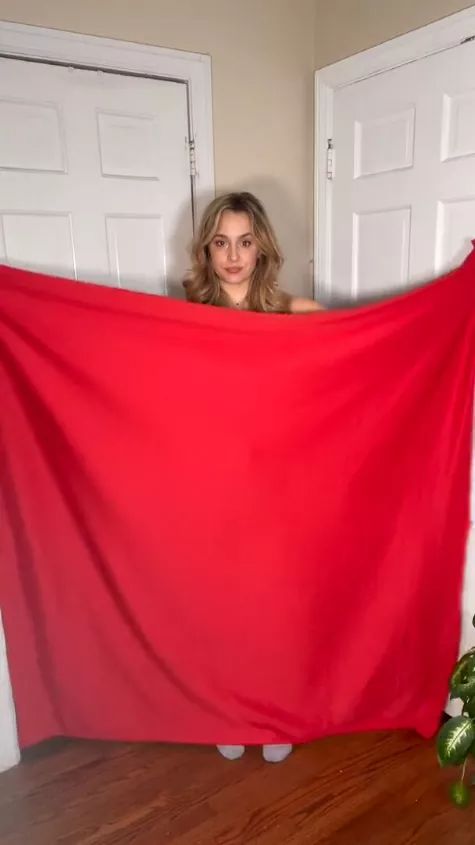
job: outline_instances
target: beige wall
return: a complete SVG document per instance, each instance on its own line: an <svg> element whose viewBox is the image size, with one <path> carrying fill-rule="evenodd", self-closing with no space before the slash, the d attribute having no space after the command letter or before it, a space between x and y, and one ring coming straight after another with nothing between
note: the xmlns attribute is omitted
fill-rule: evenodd
<svg viewBox="0 0 475 845"><path fill-rule="evenodd" d="M0 19L206 53L212 56L216 182L218 192L233 187L257 192L267 206L280 238L287 261L283 276L284 285L295 292L310 292L312 244L313 128L313 77L314 0L0 0Z"/></svg>
<svg viewBox="0 0 475 845"><path fill-rule="evenodd" d="M316 10L315 68L320 68L373 46L471 6L474 1L460 0L316 0Z"/></svg>

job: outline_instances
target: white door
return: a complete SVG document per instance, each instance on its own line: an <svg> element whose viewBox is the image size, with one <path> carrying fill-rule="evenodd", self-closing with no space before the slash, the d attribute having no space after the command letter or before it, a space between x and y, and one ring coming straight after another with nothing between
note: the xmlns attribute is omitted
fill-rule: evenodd
<svg viewBox="0 0 475 845"><path fill-rule="evenodd" d="M183 83L0 58L0 262L151 293L181 295L181 281L188 265L187 252L192 236L192 202L188 142L187 88ZM19 760L15 716L0 612L0 772Z"/></svg>
<svg viewBox="0 0 475 845"><path fill-rule="evenodd" d="M475 236L475 42L468 42L438 54L362 80L337 90L334 96L333 129L334 167L330 201L328 275L325 288L330 297L343 300L372 297L432 278L459 263L471 249L471 241ZM472 528L468 547L463 605L462 651L475 643L475 633L471 623L475 607L475 489L472 484ZM450 708L453 713L458 704L451 702Z"/></svg>
<svg viewBox="0 0 475 845"><path fill-rule="evenodd" d="M332 292L340 295L365 296L430 278L460 262L470 249L470 241L475 235L475 42L470 42L438 54L374 76L337 90L334 99L334 172L331 231L330 277L327 281Z"/></svg>
<svg viewBox="0 0 475 845"><path fill-rule="evenodd" d="M192 235L191 181L188 148L187 87L182 83L10 59L0 59L0 261L43 271L153 293L179 293L181 280L187 265L187 251Z"/></svg>

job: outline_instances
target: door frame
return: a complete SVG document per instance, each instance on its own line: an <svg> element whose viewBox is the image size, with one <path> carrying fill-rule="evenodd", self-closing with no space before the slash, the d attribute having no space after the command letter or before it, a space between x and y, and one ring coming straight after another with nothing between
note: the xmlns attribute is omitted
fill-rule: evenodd
<svg viewBox="0 0 475 845"><path fill-rule="evenodd" d="M314 192L314 292L316 299L329 297L332 291L330 266L331 246L331 220L333 185L326 172L329 164L327 149L328 142L333 136L333 112L334 94L340 88L383 72L460 45L466 40L475 37L475 5L467 9L320 69L315 74L315 147L314 170L315 181ZM337 172L337 150L332 150L333 172Z"/></svg>
<svg viewBox="0 0 475 845"><path fill-rule="evenodd" d="M211 59L209 55L159 47L9 22L0 20L0 57L6 57L86 68L174 81L187 85L188 114L190 151L190 174L194 215L200 215L207 203L215 194L212 99Z"/></svg>
<svg viewBox="0 0 475 845"><path fill-rule="evenodd" d="M193 141L190 172L195 214L200 215L205 206L215 193L212 100L211 59L209 55L164 48L8 22L0 21L0 56L101 70L186 83L188 98L189 141ZM12 702L12 709L6 716L7 734L0 737L0 771L18 763L20 758L17 738L14 707ZM0 613L0 675L4 670L1 643L3 632Z"/></svg>

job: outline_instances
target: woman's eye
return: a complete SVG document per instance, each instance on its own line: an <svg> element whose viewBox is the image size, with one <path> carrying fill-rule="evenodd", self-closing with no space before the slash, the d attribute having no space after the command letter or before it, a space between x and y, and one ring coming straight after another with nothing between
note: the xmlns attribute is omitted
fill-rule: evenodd
<svg viewBox="0 0 475 845"><path fill-rule="evenodd" d="M249 248L252 244L252 241L247 239L243 241L242 244L245 248Z"/></svg>
<svg viewBox="0 0 475 845"><path fill-rule="evenodd" d="M214 245L219 248L222 248L224 245L225 247L225 241L221 240L223 239L219 239L214 241Z"/></svg>

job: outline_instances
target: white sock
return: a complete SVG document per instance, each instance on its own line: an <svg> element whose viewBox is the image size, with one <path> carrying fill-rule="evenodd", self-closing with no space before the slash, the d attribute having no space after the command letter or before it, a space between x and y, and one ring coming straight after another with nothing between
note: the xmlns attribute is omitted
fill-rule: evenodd
<svg viewBox="0 0 475 845"><path fill-rule="evenodd" d="M263 746L263 757L267 762L276 763L281 762L287 758L293 750L293 746L290 744L269 744Z"/></svg>
<svg viewBox="0 0 475 845"><path fill-rule="evenodd" d="M229 760L236 760L242 757L245 751L245 745L217 745L217 749L222 756Z"/></svg>

